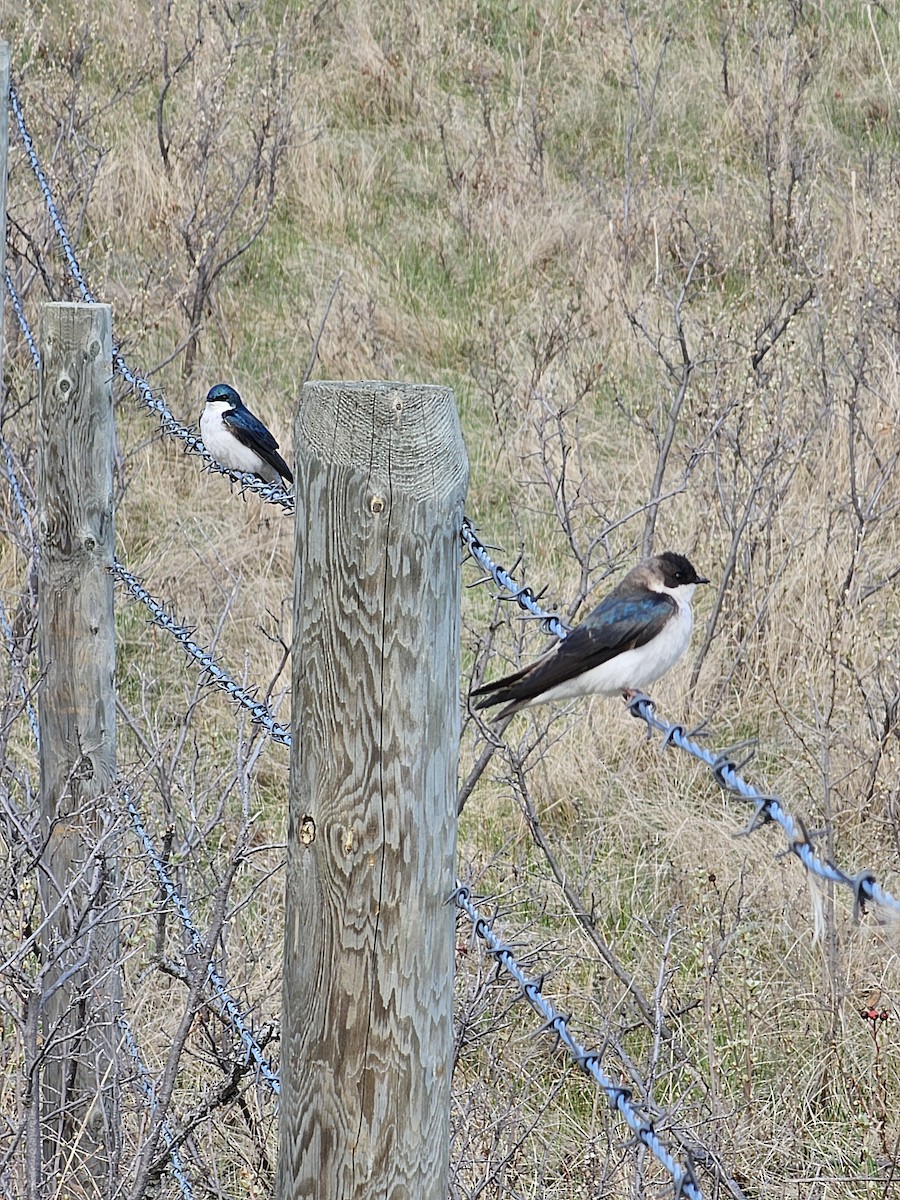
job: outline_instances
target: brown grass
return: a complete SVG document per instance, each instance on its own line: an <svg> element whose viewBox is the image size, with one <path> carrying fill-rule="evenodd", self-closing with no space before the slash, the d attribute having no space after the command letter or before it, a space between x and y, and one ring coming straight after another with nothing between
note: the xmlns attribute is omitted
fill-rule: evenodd
<svg viewBox="0 0 900 1200"><path fill-rule="evenodd" d="M680 364L675 304L694 263L680 318L693 367L666 475L655 543L687 551L714 583L698 601L694 651L700 650L727 562L734 564L696 683L688 660L656 688L663 714L688 723L704 719L715 748L754 738L758 755L745 772L825 836L819 846L851 870L869 866L900 891L898 747L900 504L897 298L900 39L894 16L879 8L814 3L663 6L573 4L409 6L378 0L281 17L281 4L256 6L228 79L209 203L225 195L270 49L281 36L288 135L269 226L213 289L191 374L178 357L153 376L178 415L195 422L207 387L228 378L288 446L299 384L333 281L343 273L315 367L321 378L405 377L455 386L473 467L468 511L553 601L588 607L641 546L646 504ZM750 1197L887 1197L897 1185L900 1077L894 1046L900 988L897 929L873 913L856 923L848 895L812 897L803 870L771 829L734 839L751 814L684 756L648 743L612 702L518 717L460 823L460 870L500 901L503 929L536 948L533 966L591 1046L610 1038L609 1070L628 1056L680 1130L713 1150ZM179 306L194 278L179 232L196 194L197 90L212 89L220 48L211 34L171 97L172 145L184 147L167 179L156 147L155 106L161 72L147 4L5 12L22 99L96 294L115 303L117 330L134 362L149 371L189 334ZM598 1096L534 1030L537 1025L473 947L459 958L459 1011L475 1014L456 1069L454 1195L571 1197L659 1194L657 1169L630 1150ZM153 438L153 423L124 396L118 406L124 489L116 520L121 556L210 641L238 675L269 685L289 637L290 523ZM180 746L181 720L197 689L177 649L122 604L119 694L146 747L123 724L121 758L156 808L161 763L191 895L200 912L238 822L243 764L228 703L204 693ZM286 753L266 747L247 786L258 846L237 887L249 900L228 926L228 973L261 1024L277 1021ZM522 781L563 870L621 964L669 1014L684 1056L656 1046L571 912L522 816ZM37 322L36 249L59 291L65 280L21 152L14 149L10 187L12 269ZM215 1195L264 1194L271 1178L245 1117L219 1113L198 1138ZM134 1019L152 1069L162 1062L175 983L153 970L134 921ZM465 676L479 668L492 603L482 589L465 593ZM0 544L1 597L15 608L27 558L12 542ZM504 659L537 652L540 634L513 621L492 642ZM175 1103L186 1108L210 1072L199 1033ZM9 375L16 400L33 394L26 354L13 329ZM30 404L4 430L33 471ZM271 1104L251 1095L270 1160L276 1151ZM19 721L9 761L34 773L34 759ZM858 1013L871 999L891 1014L875 1039ZM153 898L138 863L129 868L136 912ZM17 1124L20 1090L0 1085L3 1114ZM482 744L471 720L463 737L463 773ZM700 1171L706 1193L728 1195L709 1173ZM192 5L177 2L173 12L188 30Z"/></svg>

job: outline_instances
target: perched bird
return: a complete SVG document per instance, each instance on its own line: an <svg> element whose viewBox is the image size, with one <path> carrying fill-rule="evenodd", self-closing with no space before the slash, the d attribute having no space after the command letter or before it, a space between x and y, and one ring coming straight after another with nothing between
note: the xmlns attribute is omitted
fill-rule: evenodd
<svg viewBox="0 0 900 1200"><path fill-rule="evenodd" d="M668 551L638 563L574 630L533 664L473 691L480 709L504 703L499 719L550 700L563 700L589 694L609 696L621 691L627 700L667 672L687 649L692 629L691 601L696 585L708 582L683 555Z"/></svg>
<svg viewBox="0 0 900 1200"><path fill-rule="evenodd" d="M292 472L278 452L278 443L269 431L244 405L238 392L228 384L216 384L207 394L206 403L199 422L202 439L207 450L224 466L236 471L253 473L269 483L279 482L279 477L293 483Z"/></svg>

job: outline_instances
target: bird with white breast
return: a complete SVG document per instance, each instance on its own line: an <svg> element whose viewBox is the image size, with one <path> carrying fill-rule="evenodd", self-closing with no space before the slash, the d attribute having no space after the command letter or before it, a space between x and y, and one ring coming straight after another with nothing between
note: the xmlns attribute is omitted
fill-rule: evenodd
<svg viewBox="0 0 900 1200"><path fill-rule="evenodd" d="M278 452L278 443L267 427L247 409L237 391L228 384L216 384L208 393L199 424L204 446L218 462L234 471L255 474L269 484L283 480L293 484L292 472Z"/></svg>
<svg viewBox="0 0 900 1200"><path fill-rule="evenodd" d="M691 604L696 585L710 582L699 574L687 558L670 550L642 561L621 580L574 630L533 664L472 691L478 709L503 704L498 720L551 700L564 700L591 694L611 696L621 692L628 701L667 672L685 652L690 641L693 619Z"/></svg>

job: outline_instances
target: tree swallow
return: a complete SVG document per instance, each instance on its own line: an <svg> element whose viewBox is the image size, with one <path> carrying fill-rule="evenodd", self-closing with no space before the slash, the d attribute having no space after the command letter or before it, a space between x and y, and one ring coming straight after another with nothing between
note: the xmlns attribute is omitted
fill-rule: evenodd
<svg viewBox="0 0 900 1200"><path fill-rule="evenodd" d="M475 689L471 695L482 698L476 706L478 710L498 704L507 705L498 715L502 719L526 708L554 700L563 700L589 694L611 696L621 691L627 700L667 672L687 649L692 629L691 601L696 585L708 582L683 555L668 551L638 563L573 631L534 663L506 677Z"/></svg>
<svg viewBox="0 0 900 1200"><path fill-rule="evenodd" d="M199 422L202 439L206 448L219 463L235 471L255 474L268 483L276 483L281 478L293 483L292 472L278 452L278 443L270 432L244 405L237 391L227 384L216 384L207 394L206 403Z"/></svg>

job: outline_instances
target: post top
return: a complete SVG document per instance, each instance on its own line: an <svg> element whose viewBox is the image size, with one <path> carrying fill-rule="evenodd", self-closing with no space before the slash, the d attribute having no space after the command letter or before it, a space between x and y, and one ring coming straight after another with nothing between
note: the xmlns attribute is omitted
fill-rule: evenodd
<svg viewBox="0 0 900 1200"><path fill-rule="evenodd" d="M309 452L326 463L364 472L373 483L381 483L390 488L424 498L464 494L468 479L468 463L452 389L441 385L379 380L363 381L313 381L304 385L295 427L297 462Z"/></svg>
<svg viewBox="0 0 900 1200"><path fill-rule="evenodd" d="M76 301L44 301L40 304L42 309L84 309L88 310L105 309L111 309L111 304L103 302L88 302L81 300Z"/></svg>

